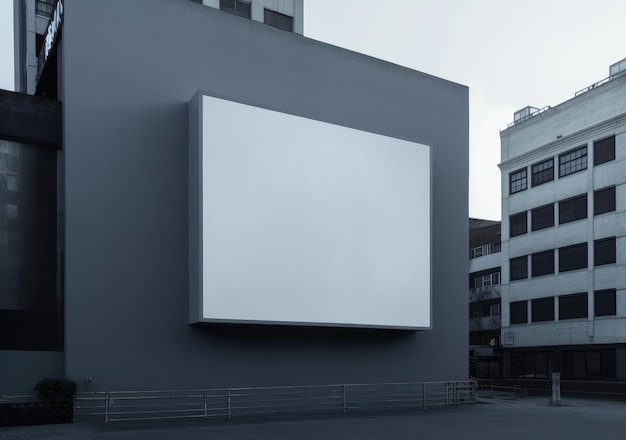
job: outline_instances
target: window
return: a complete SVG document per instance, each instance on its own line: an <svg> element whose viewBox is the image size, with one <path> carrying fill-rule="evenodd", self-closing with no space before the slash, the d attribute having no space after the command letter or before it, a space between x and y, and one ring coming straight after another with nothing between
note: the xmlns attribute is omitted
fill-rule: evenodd
<svg viewBox="0 0 626 440"><path fill-rule="evenodd" d="M510 195L527 189L527 169L526 168L510 173Z"/></svg>
<svg viewBox="0 0 626 440"><path fill-rule="evenodd" d="M527 260L528 262L527 256L522 256L524 257L519 257L510 259L510 280L512 281L522 279L526 279L528 276L528 265Z"/></svg>
<svg viewBox="0 0 626 440"><path fill-rule="evenodd" d="M554 273L554 250L544 251L545 252L536 253L532 255L532 277L535 277Z"/></svg>
<svg viewBox="0 0 626 440"><path fill-rule="evenodd" d="M594 316L612 316L616 315L616 289L610 289L606 290L594 291Z"/></svg>
<svg viewBox="0 0 626 440"><path fill-rule="evenodd" d="M247 18L251 18L251 3L239 0L220 0L220 10L242 17Z"/></svg>
<svg viewBox="0 0 626 440"><path fill-rule="evenodd" d="M559 156L559 177L562 177L587 169L587 147L583 146L571 151L564 153Z"/></svg>
<svg viewBox="0 0 626 440"><path fill-rule="evenodd" d="M564 272L588 267L587 262L587 242L570 246L559 248L559 272Z"/></svg>
<svg viewBox="0 0 626 440"><path fill-rule="evenodd" d="M473 277L474 281L472 286L469 288L481 288L500 284L500 271L481 275L476 275Z"/></svg>
<svg viewBox="0 0 626 440"><path fill-rule="evenodd" d="M510 323L513 324L528 323L527 305L528 305L527 301L518 301L516 302L512 302L509 304L510 308Z"/></svg>
<svg viewBox="0 0 626 440"><path fill-rule="evenodd" d="M594 241L594 266L598 266L607 264L611 264L616 262L616 238L614 237L607 238Z"/></svg>
<svg viewBox="0 0 626 440"><path fill-rule="evenodd" d="M532 221L532 231L534 231L554 226L554 204L548 205L533 209L531 213Z"/></svg>
<svg viewBox="0 0 626 440"><path fill-rule="evenodd" d="M510 226L510 237L521 235L527 233L527 212L526 211L510 216L509 224Z"/></svg>
<svg viewBox="0 0 626 440"><path fill-rule="evenodd" d="M534 187L553 180L554 178L554 161L552 158L550 159L534 165L532 165L532 186Z"/></svg>
<svg viewBox="0 0 626 440"><path fill-rule="evenodd" d="M537 322L550 321L554 320L554 298L552 297L545 298L535 299L531 301L532 305L532 322Z"/></svg>
<svg viewBox="0 0 626 440"><path fill-rule="evenodd" d="M36 0L36 14L50 18L53 13L55 8L56 0Z"/></svg>
<svg viewBox="0 0 626 440"><path fill-rule="evenodd" d="M266 9L264 11L264 23L276 28L288 31L293 32L293 17L276 12Z"/></svg>
<svg viewBox="0 0 626 440"><path fill-rule="evenodd" d="M615 135L607 138L594 142L594 166L607 162L611 161L615 159Z"/></svg>
<svg viewBox="0 0 626 440"><path fill-rule="evenodd" d="M616 199L615 186L610 187L594 191L594 215L602 214L607 212L611 212L616 210Z"/></svg>
<svg viewBox="0 0 626 440"><path fill-rule="evenodd" d="M496 316L500 316L500 303L493 303L491 304L474 305L470 307L470 318L473 319L487 317Z"/></svg>
<svg viewBox="0 0 626 440"><path fill-rule="evenodd" d="M588 318L588 304L587 293L579 293L577 294L565 295L559 297L559 320L569 319L584 318Z"/></svg>
<svg viewBox="0 0 626 440"><path fill-rule="evenodd" d="M584 194L567 200L559 201L559 224L563 224L585 218L587 217L587 194Z"/></svg>
<svg viewBox="0 0 626 440"><path fill-rule="evenodd" d="M616 349L609 349L607 350L569 351L563 351L561 354L561 377L564 379L616 379Z"/></svg>

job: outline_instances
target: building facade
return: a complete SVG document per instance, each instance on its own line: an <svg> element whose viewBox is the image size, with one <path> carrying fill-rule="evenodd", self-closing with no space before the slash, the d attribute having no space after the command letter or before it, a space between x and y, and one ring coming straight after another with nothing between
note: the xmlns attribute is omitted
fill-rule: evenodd
<svg viewBox="0 0 626 440"><path fill-rule="evenodd" d="M62 276L60 286L62 345L42 349L24 344L0 350L0 394L27 394L42 376L64 376L77 382L81 391L212 388L220 387L455 380L467 378L467 304L454 294L467 286L468 89L464 86L323 43L258 22L251 3L251 20L188 0L105 1L64 0L62 15L55 19L45 65L41 67L36 93L56 98L62 107L60 156L56 181L63 184L54 206L60 206L60 254L54 262ZM367 325L348 327L318 322L292 323L190 322L193 261L189 251L199 238L193 218L192 176L200 162L193 158L191 144L198 141L198 131L191 128L198 113L194 98L199 95L240 108L296 119L391 141L428 148L431 161L419 165L429 171L431 194L420 202L420 210L430 210L430 243L414 254L430 267L430 280L414 280L413 288L427 290L427 329L383 328ZM267 146L267 138L276 139L287 152L306 144L287 127L242 117L239 111L229 121L230 130L247 136L248 147ZM362 158L385 176L394 175L379 166L389 159L384 148ZM245 302L246 310L273 309L253 287ZM359 300L337 307L329 302L321 311L360 309ZM357 276L345 291L358 298L360 290ZM360 268L362 274L389 280L386 274ZM411 237L396 235L394 246L402 246ZM310 172L312 189L325 182ZM237 271L232 279L248 279L248 271ZM291 285L295 296L311 286ZM201 120L206 133L211 133L211 118ZM231 140L220 125L222 143ZM29 320L24 328L37 327L40 322ZM234 156L235 163L247 158L246 154ZM317 156L317 163L336 163ZM275 307L297 308L297 302ZM348 237L356 231L344 225Z"/></svg>
<svg viewBox="0 0 626 440"><path fill-rule="evenodd" d="M515 121L501 132L502 212L502 341L504 349L504 373L505 377L547 379L552 372L560 372L562 380L626 380L626 144L626 75L619 74L622 62L610 67L610 77L579 92L571 99L554 107L522 109L515 114Z"/></svg>
<svg viewBox="0 0 626 440"><path fill-rule="evenodd" d="M14 11L15 91L31 94L35 94L43 62L39 60L43 57L42 50L46 44L46 35L57 4L57 0L14 0ZM237 16L266 24L284 30L303 35L304 13L303 0L189 0L215 9L219 9ZM39 95L52 94L49 86L42 86L39 91Z"/></svg>
<svg viewBox="0 0 626 440"><path fill-rule="evenodd" d="M502 363L502 354L500 337L501 329L501 300L500 295L501 273L501 265L500 222L470 218L470 259L469 282L469 325L470 363L470 376L480 379L495 379L501 377Z"/></svg>

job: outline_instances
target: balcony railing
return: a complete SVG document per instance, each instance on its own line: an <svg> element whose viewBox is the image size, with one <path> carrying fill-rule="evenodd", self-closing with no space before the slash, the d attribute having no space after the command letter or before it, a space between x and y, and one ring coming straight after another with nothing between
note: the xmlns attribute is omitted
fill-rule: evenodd
<svg viewBox="0 0 626 440"><path fill-rule="evenodd" d="M474 248L470 250L470 259L472 259L491 254L501 252L501 242L496 242Z"/></svg>
<svg viewBox="0 0 626 440"><path fill-rule="evenodd" d="M501 329L501 316L497 315L498 316L492 316L477 318L470 319L470 331L495 330Z"/></svg>
<svg viewBox="0 0 626 440"><path fill-rule="evenodd" d="M501 285L493 285L491 286L486 286L479 288L470 289L469 301L474 302L495 299L500 298L501 295L500 290Z"/></svg>

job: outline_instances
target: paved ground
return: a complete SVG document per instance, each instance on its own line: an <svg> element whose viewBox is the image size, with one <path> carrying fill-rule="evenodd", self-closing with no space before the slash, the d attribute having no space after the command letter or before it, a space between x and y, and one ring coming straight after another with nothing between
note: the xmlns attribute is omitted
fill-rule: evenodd
<svg viewBox="0 0 626 440"><path fill-rule="evenodd" d="M202 421L150 422L117 422L113 423L52 425L0 428L0 440L29 440L40 439L63 440L134 440L143 439L166 440L216 439L328 440L377 439L428 439L455 440L474 439L487 440L530 439L534 440L551 439L585 440L626 439L626 402L588 400L565 398L560 407L549 406L547 398L526 397L515 400L481 398L477 405L418 412L390 414L333 416L328 418L246 419Z"/></svg>

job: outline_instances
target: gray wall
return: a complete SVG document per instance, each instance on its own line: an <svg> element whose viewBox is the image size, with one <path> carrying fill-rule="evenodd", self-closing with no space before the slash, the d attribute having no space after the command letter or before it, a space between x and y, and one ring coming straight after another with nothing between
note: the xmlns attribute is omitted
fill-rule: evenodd
<svg viewBox="0 0 626 440"><path fill-rule="evenodd" d="M249 21L185 0L163 0L90 2L66 0L62 50L66 205L66 375L82 384L85 376L93 376L93 389L136 389L372 382L463 379L467 376L467 279L468 219L467 200L468 170L468 89L460 85ZM188 102L199 88L211 94L332 123L433 145L433 331L415 331L280 327L194 326L188 325L187 182Z"/></svg>

